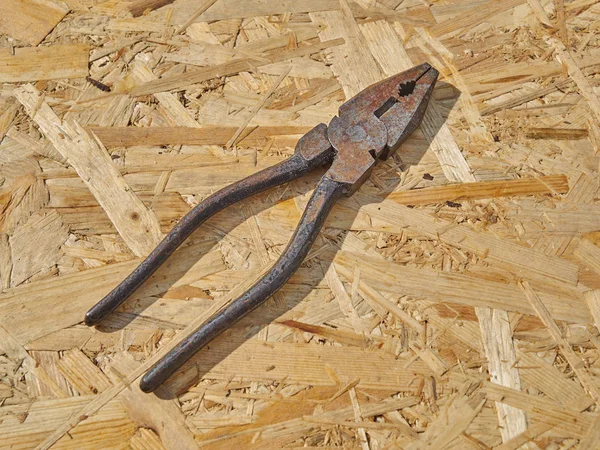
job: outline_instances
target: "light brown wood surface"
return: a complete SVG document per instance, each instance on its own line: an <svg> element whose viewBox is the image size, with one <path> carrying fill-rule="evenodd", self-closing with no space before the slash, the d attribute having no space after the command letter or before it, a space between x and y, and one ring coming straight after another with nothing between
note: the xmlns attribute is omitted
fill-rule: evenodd
<svg viewBox="0 0 600 450"><path fill-rule="evenodd" d="M65 3L51 0L3 0L0 4L0 32L27 44L35 46L40 44L69 11L69 9Z"/></svg>
<svg viewBox="0 0 600 450"><path fill-rule="evenodd" d="M84 44L74 44L70 45L53 45L45 47L28 47L8 49L0 48L0 82L12 82L78 78L85 77L88 73L88 64L89 46Z"/></svg>
<svg viewBox="0 0 600 450"><path fill-rule="evenodd" d="M170 1L0 0L0 449L411 449L544 450L600 448L600 102L600 3L596 0L325 0ZM184 214L216 190L291 156L298 139L315 125L331 121L341 103L369 85L426 60L441 74L423 123L393 157L379 163L359 192L337 203L304 263L280 292L193 357L155 394L143 394L137 383L150 366L266 272L286 246L322 170L232 206L204 224L147 283L96 328L83 324L84 313L130 273Z"/></svg>

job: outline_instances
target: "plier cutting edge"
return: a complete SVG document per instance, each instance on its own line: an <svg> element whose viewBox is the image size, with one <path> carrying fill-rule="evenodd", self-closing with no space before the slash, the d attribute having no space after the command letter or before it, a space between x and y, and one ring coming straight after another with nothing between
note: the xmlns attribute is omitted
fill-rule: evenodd
<svg viewBox="0 0 600 450"><path fill-rule="evenodd" d="M387 159L420 124L438 78L438 71L424 63L368 87L340 106L338 116L333 117L329 125L319 124L302 137L296 145L294 154L287 160L265 169L220 190L210 196L184 216L139 266L113 290L85 314L86 325L97 324L120 305L156 271L179 246L205 221L219 211L249 196L293 180L323 165L332 164L318 183L294 233L284 252L266 274L243 294L217 313L154 365L142 378L140 386L144 392L152 392L180 368L185 362L217 336L260 305L281 288L298 268L308 253L335 202L342 196L350 196L366 181L378 159Z"/></svg>

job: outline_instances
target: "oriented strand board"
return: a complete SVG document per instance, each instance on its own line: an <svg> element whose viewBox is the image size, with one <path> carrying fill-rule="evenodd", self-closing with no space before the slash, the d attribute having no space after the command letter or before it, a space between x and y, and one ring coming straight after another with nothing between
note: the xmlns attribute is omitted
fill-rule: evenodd
<svg viewBox="0 0 600 450"><path fill-rule="evenodd" d="M0 33L4 33L12 37L20 40L34 46L39 44L65 16L69 11L64 3L51 0L3 0L0 4Z"/></svg>
<svg viewBox="0 0 600 450"><path fill-rule="evenodd" d="M59 79L64 78L82 78L88 74L88 64L89 46L84 44L71 44L69 45L54 45L43 47L31 47L15 48L13 53L8 49L0 49L0 82L16 82Z"/></svg>
<svg viewBox="0 0 600 450"><path fill-rule="evenodd" d="M36 214L32 215L26 223L18 227L9 240L9 244L14 255L12 259L11 285L16 286L42 271L47 270L60 258L62 246L68 238L68 231L57 212L53 211L43 216Z"/></svg>
<svg viewBox="0 0 600 450"><path fill-rule="evenodd" d="M137 256L148 254L160 241L162 234L154 213L148 209L131 190L113 164L107 152L89 135L81 127L77 122L60 124L60 120L53 111L43 100L40 93L31 85L26 85L16 93L17 97L47 136L54 146L69 162L86 182L87 186L102 206L122 237Z"/></svg>
<svg viewBox="0 0 600 450"><path fill-rule="evenodd" d="M599 441L600 281L600 135L598 98L600 6L596 0L448 0L433 2L410 0L247 0L136 0L131 2L83 0L0 0L0 448L257 449L508 449L596 448ZM337 201L303 264L276 295L211 342L175 373L155 395L140 392L139 379L152 365L256 281L283 252L325 167L231 206L206 222L145 284L95 328L83 324L84 313L122 280L189 210L220 188L289 158L302 135L320 123L328 124L343 102L371 84L427 60L441 73L423 122L390 159L378 162L358 192Z"/></svg>
<svg viewBox="0 0 600 450"><path fill-rule="evenodd" d="M458 202L475 199L511 196L518 195L549 194L565 193L569 190L568 181L565 176L552 176L550 177L496 181L492 181L472 183L450 184L442 186L396 192L390 194L387 198L401 204L410 205L421 205L444 202Z"/></svg>
<svg viewBox="0 0 600 450"><path fill-rule="evenodd" d="M90 127L90 131L97 135L105 147L127 147L145 145L150 146L171 145L175 144L184 145L224 145L231 139L237 128L233 127L227 127L205 126L200 128L184 127L166 127L150 127L146 128L128 127ZM283 144L292 145L298 138L289 138L284 142L285 137L292 135L301 136L311 128L303 126L287 126L283 127L261 127L245 131L237 143L246 146L253 146L267 143L271 139L281 139Z"/></svg>

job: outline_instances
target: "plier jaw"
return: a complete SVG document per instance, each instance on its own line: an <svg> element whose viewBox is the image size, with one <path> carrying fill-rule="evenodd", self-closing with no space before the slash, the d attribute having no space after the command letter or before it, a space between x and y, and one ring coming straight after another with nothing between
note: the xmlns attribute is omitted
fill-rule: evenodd
<svg viewBox="0 0 600 450"><path fill-rule="evenodd" d="M413 68L408 71L390 78L390 86L392 90L397 86L398 95L390 98L394 98L394 103L388 110L380 110L375 113L386 126L388 133L387 145L380 155L380 159L385 159L395 152L404 141L412 134L422 121L428 104L433 93L439 72L428 64L424 63Z"/></svg>
<svg viewBox="0 0 600 450"><path fill-rule="evenodd" d="M321 166L331 163L331 167L320 180L286 249L268 272L242 295L230 303L198 329L172 349L147 372L139 383L144 392L151 392L165 381L190 358L213 339L277 292L298 268L308 253L335 202L344 195L350 195L364 183L378 159L385 159L400 146L421 122L439 73L428 64L423 64L370 86L339 107L339 115L333 118L328 126L319 124L299 140L294 153L289 159L254 174L214 193L184 216L141 264L112 291L86 313L85 324L95 325L113 311L135 292L203 222L226 207L252 195L293 180Z"/></svg>
<svg viewBox="0 0 600 450"><path fill-rule="evenodd" d="M331 120L328 129L328 138L337 152L331 170L331 175L338 181L348 183L350 193L356 191L368 177L377 159L386 159L399 147L421 122L438 77L438 71L425 63L370 86L340 106L338 115Z"/></svg>

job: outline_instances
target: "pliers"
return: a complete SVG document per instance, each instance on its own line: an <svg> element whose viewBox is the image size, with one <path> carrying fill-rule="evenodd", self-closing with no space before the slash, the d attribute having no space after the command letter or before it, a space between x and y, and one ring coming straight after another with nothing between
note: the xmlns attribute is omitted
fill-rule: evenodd
<svg viewBox="0 0 600 450"><path fill-rule="evenodd" d="M268 273L238 298L212 317L153 366L142 378L140 386L144 392L152 392L165 381L190 358L213 339L264 302L282 287L301 264L308 253L335 202L342 196L350 196L366 181L378 159L386 159L399 147L421 122L438 77L438 71L424 63L368 87L340 106L338 116L333 117L328 126L320 123L298 141L294 153L289 159L258 172L218 191L207 198L182 218L139 266L118 286L87 312L84 319L87 325L95 325L119 306L159 268L174 251L205 221L219 211L249 196L293 180L323 165L331 164L329 169L320 180L287 247Z"/></svg>

